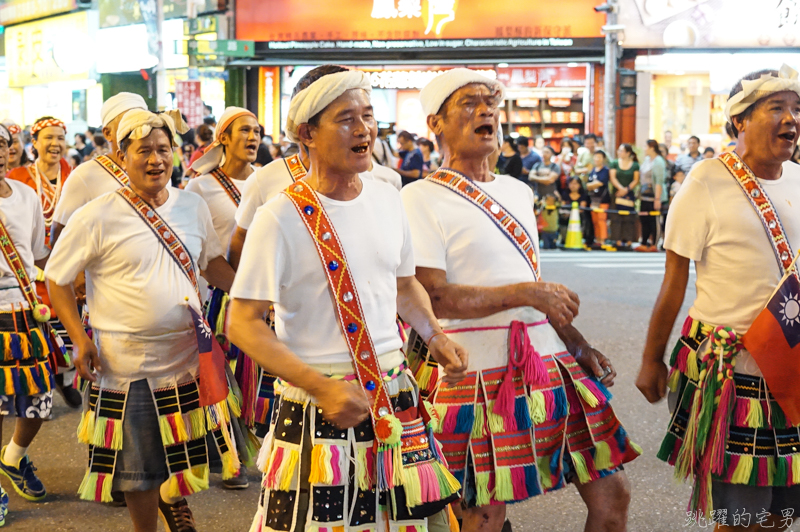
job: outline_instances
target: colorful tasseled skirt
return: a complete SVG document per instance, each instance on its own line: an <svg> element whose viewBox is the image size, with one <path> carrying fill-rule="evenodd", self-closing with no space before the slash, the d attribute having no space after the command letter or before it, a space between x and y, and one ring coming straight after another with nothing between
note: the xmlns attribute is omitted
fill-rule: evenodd
<svg viewBox="0 0 800 532"><path fill-rule="evenodd" d="M58 360L64 360L64 351L63 346L47 324L40 325L34 319L30 310L19 309L0 313L0 338L3 357L0 363L0 395L34 395L49 392L54 386L54 374Z"/></svg>
<svg viewBox="0 0 800 532"><path fill-rule="evenodd" d="M682 479L693 478L695 488L688 508L710 515L713 508L711 493L711 480L753 486L792 486L800 483L800 428L789 425L781 409L769 391L763 378L733 372L736 354L741 350L740 338L732 331L702 323L689 317L684 324L679 341L672 353L670 364L669 390L677 400L666 435L657 457L675 466L675 476Z"/></svg>

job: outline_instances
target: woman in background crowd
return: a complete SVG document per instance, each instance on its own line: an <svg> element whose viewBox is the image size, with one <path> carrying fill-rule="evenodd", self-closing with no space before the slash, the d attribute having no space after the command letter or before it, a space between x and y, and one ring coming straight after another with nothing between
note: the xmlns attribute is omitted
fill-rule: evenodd
<svg viewBox="0 0 800 532"><path fill-rule="evenodd" d="M639 182L640 169L637 157L630 144L621 144L617 152L618 158L609 165L609 179L613 188L612 197L614 201L613 209L620 211L612 216L611 229L612 237L616 242L618 249L623 250L630 250L630 244L637 239L637 226L635 212L635 199L634 191Z"/></svg>
<svg viewBox="0 0 800 532"><path fill-rule="evenodd" d="M661 216L652 213L661 211L662 204L665 204L668 198L666 185L666 162L661 154L659 144L653 139L647 141L645 156L640 168L640 174L641 184L639 192L640 205L641 245L636 251L651 252L658 251L657 245L658 241L658 222Z"/></svg>

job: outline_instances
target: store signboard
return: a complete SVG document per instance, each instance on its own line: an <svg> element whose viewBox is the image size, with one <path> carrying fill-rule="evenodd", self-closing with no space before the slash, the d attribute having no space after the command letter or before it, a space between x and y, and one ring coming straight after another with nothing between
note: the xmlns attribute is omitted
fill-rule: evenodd
<svg viewBox="0 0 800 532"><path fill-rule="evenodd" d="M280 128L280 67L260 67L259 72L259 103L258 116L259 122L264 128L264 134L273 136L273 138L277 138Z"/></svg>
<svg viewBox="0 0 800 532"><path fill-rule="evenodd" d="M100 27L103 28L136 24L144 22L142 3L146 4L143 9L147 10L147 3L140 0L99 0L98 6L100 17ZM163 0L164 19L186 18L191 8L195 15L205 13L225 10L227 6L227 0Z"/></svg>
<svg viewBox="0 0 800 532"><path fill-rule="evenodd" d="M533 66L516 65L497 68L497 79L502 82L509 88L576 88L588 86L587 73L587 66L581 65L572 67L566 66Z"/></svg>
<svg viewBox="0 0 800 532"><path fill-rule="evenodd" d="M624 47L631 48L757 48L796 47L800 45L800 0L773 0L761 2L744 0L620 0L619 23L625 28L621 38Z"/></svg>
<svg viewBox="0 0 800 532"><path fill-rule="evenodd" d="M7 26L26 21L42 18L56 14L69 12L76 8L76 0L7 0L0 5L0 25Z"/></svg>
<svg viewBox="0 0 800 532"><path fill-rule="evenodd" d="M415 89L420 90L434 78L446 71L439 69L429 69L425 70L407 69L390 70L386 69L375 70L369 67L362 67L363 70L368 73L373 88L388 89ZM492 69L476 69L477 72L492 79L497 77L496 71Z"/></svg>
<svg viewBox="0 0 800 532"><path fill-rule="evenodd" d="M6 29L5 36L6 61L9 87L21 87L63 81L83 80L91 77L95 68L93 54L85 52L93 48L97 25L96 15L87 11L79 11L71 14L13 26Z"/></svg>
<svg viewBox="0 0 800 532"><path fill-rule="evenodd" d="M532 2L528 0L507 0L501 4L479 0L351 0L347 2L332 2L328 0L271 0L269 9L264 9L264 0L237 0L236 38L261 41L304 42L338 41L431 40L497 39L560 40L600 37L604 16L593 11L597 0L559 0L557 10L545 2Z"/></svg>
<svg viewBox="0 0 800 532"><path fill-rule="evenodd" d="M196 127L203 123L203 116L204 112L203 103L201 95L201 82L198 80L177 80L175 88L177 107L187 118L186 123L192 128Z"/></svg>

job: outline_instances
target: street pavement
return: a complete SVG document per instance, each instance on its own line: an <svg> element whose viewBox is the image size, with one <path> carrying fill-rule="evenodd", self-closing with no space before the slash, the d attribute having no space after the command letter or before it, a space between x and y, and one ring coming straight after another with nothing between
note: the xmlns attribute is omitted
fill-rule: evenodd
<svg viewBox="0 0 800 532"><path fill-rule="evenodd" d="M611 358L619 375L613 389L615 410L634 440L644 448L644 455L625 467L633 489L628 530L638 532L665 532L702 529L697 526L685 527L689 487L674 481L670 467L655 458L668 421L666 404L649 405L634 386L649 317L664 273L664 253L543 252L542 265L544 281L562 283L578 293L581 299L581 312L575 323L593 345ZM55 401L53 420L45 424L29 452L49 493L45 503L30 503L17 496L5 476L0 481L10 495L10 512L5 525L8 530L38 532L72 531L91 532L127 531L131 529L127 509L79 501L76 492L85 468L86 448L77 442L75 432L79 419L78 411L69 410L58 396ZM237 492L222 490L220 476L212 475L211 490L189 497L200 532L247 532L257 504L259 476L251 469L249 489ZM587 512L574 487L569 486L558 492L510 507L509 514L515 532L582 532ZM6 420L3 425L7 442L13 428L13 420ZM694 294L693 274L685 301L691 302ZM687 303L679 321L686 315ZM672 334L677 337L678 324Z"/></svg>

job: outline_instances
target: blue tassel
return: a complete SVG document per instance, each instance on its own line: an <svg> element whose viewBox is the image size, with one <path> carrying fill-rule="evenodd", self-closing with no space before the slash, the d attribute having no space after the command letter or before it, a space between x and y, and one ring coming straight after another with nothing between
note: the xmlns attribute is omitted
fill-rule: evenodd
<svg viewBox="0 0 800 532"><path fill-rule="evenodd" d="M563 387L558 387L553 390L555 406L554 415L554 419L562 419L568 415L569 409L567 398Z"/></svg>
<svg viewBox="0 0 800 532"><path fill-rule="evenodd" d="M561 449L556 450L556 451L551 458L550 463L550 469L553 474L558 470L559 462L561 454Z"/></svg>
<svg viewBox="0 0 800 532"><path fill-rule="evenodd" d="M607 401L611 401L613 397L612 393L608 389L608 388L604 385L594 376L589 376L594 382L600 391L605 397Z"/></svg>
<svg viewBox="0 0 800 532"><path fill-rule="evenodd" d="M454 434L471 434L474 422L474 404L467 404L460 407L457 415L456 426L454 430Z"/></svg>
<svg viewBox="0 0 800 532"><path fill-rule="evenodd" d="M14 366L11 370L12 380L14 387L15 392L19 393L21 391L20 395L32 395L22 387L20 379L19 370Z"/></svg>
<svg viewBox="0 0 800 532"><path fill-rule="evenodd" d="M538 478L538 473L537 469L535 465L528 465L524 466L525 478L527 492L529 497L540 495L541 491L539 487Z"/></svg>
<svg viewBox="0 0 800 532"><path fill-rule="evenodd" d="M620 426L616 433L615 432L614 437L618 445L620 452L624 453L627 448L627 434L624 427Z"/></svg>
<svg viewBox="0 0 800 532"><path fill-rule="evenodd" d="M40 393L44 393L46 389L43 378L42 371L39 367L33 366L30 370L34 382L38 388Z"/></svg>
<svg viewBox="0 0 800 532"><path fill-rule="evenodd" d="M515 415L517 427L517 430L526 430L531 428L532 423L527 401L525 396L520 396L515 399Z"/></svg>
<svg viewBox="0 0 800 532"><path fill-rule="evenodd" d="M12 354L12 358L16 360L22 360L24 357L21 347L21 343L19 335L16 333L10 333L10 347Z"/></svg>
<svg viewBox="0 0 800 532"><path fill-rule="evenodd" d="M438 460L442 460L437 451L437 447L434 442L434 437L433 426L432 428L433 422L426 430L430 449L433 457Z"/></svg>
<svg viewBox="0 0 800 532"><path fill-rule="evenodd" d="M239 355L241 352L241 350L233 344L231 342L229 345L229 349L227 355L228 360L231 361L238 360Z"/></svg>
<svg viewBox="0 0 800 532"><path fill-rule="evenodd" d="M225 292L218 288L214 288L211 297L208 301L205 316L207 320L213 326L219 314L221 307L221 302Z"/></svg>

